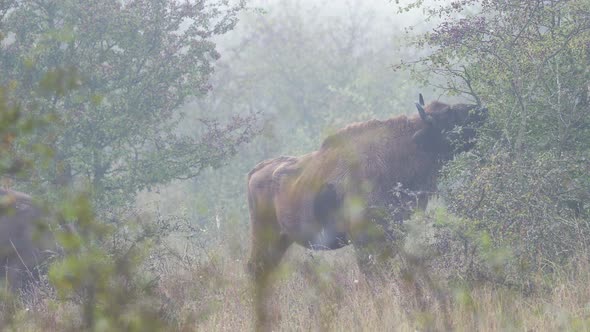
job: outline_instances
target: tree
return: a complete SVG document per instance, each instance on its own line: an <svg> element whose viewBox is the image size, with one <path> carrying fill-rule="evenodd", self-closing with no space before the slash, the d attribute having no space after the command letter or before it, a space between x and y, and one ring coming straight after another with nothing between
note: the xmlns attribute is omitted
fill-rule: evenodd
<svg viewBox="0 0 590 332"><path fill-rule="evenodd" d="M213 71L212 62L220 57L211 38L231 30L237 21L236 14L244 5L242 1L233 7L225 2L145 0L120 1L116 0L85 1L75 0L64 1L44 0L4 2L0 25L6 38L2 46L0 68L1 84L13 84L12 95L19 100L26 100L27 117L34 118L54 114L61 124L36 131L33 138L19 142L21 148L32 142L44 142L51 146L54 156L48 171L39 171L29 178L30 182L63 186L91 185L96 203L103 207L112 207L131 202L137 192L176 179L196 177L203 168L216 165L235 152L237 146L249 140L256 132L255 115L234 116L225 124L213 118L214 114L200 114L204 118L200 126L187 135L177 134L175 130L184 117L178 110L189 98L203 96L210 88L207 80ZM40 73L49 73L49 80L64 71L78 72L70 81L65 80L57 95L43 93L36 85L44 86ZM62 93L68 84L79 85L76 90L67 94Z"/></svg>
<svg viewBox="0 0 590 332"><path fill-rule="evenodd" d="M588 194L590 190L590 116L590 83L590 2L583 0L523 1L501 0L465 0L429 7L425 12L442 20L434 30L419 37L418 42L431 48L432 52L419 60L413 68L419 77L442 77L445 83L440 87L451 93L468 95L475 101L489 107L492 117L488 130L479 138L479 148L472 154L463 156L447 169L446 198L452 211L470 217L494 248L509 248L516 263L505 266L507 274L517 271L535 271L552 266L541 262L563 263L590 242ZM409 6L421 6L420 1Z"/></svg>
<svg viewBox="0 0 590 332"><path fill-rule="evenodd" d="M52 197L51 204L37 196L33 200L33 205L25 198L16 199L9 194L0 197L0 217L9 217L2 222L17 222L12 225L3 224L2 230L7 232L0 241L0 252L9 260L14 257L18 263L8 268L25 270L31 279L17 282L23 287L10 292L7 276L0 276L0 329L19 330L25 328L40 329L48 324L37 315L42 311L49 317L61 317L51 322L58 330L94 330L100 328L110 330L159 330L172 328L172 322L161 313L167 304L155 290L153 276L146 272L147 256L158 242L172 231L154 221L155 226L140 229L137 236L122 236L116 232L122 229L113 224L107 225L98 219L87 193L75 188L65 188ZM36 172L43 172L43 163L52 157L52 147L41 142L23 144L16 150L14 142L36 142L31 136L52 126L61 119L54 116L36 117L38 105L20 100L15 92L22 82L15 79L0 87L0 176L5 180L16 175L24 176ZM31 91L60 100L74 93L79 81L77 70L58 69L47 73L39 72L37 80L31 82ZM73 315L61 316L61 310L66 310ZM0 28L0 43L5 35ZM135 220L125 221L127 226ZM10 219L16 212L18 217ZM32 278L39 273L39 279ZM49 288L48 279L53 287Z"/></svg>

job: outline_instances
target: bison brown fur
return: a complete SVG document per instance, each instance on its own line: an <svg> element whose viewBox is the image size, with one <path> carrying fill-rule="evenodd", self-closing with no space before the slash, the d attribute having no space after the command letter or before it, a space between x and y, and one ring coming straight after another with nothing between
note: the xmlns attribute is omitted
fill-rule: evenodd
<svg viewBox="0 0 590 332"><path fill-rule="evenodd" d="M30 196L20 192L0 188L0 280L7 282L10 289L15 290L21 289L38 277L39 269L46 260L53 255L58 247L46 219L47 214L35 204Z"/></svg>

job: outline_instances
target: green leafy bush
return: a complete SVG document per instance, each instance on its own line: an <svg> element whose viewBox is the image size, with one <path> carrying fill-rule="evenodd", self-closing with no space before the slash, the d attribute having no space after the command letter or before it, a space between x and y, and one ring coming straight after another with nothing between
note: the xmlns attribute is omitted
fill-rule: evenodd
<svg viewBox="0 0 590 332"><path fill-rule="evenodd" d="M430 54L422 58L415 73L431 79L438 77L447 82L443 87L451 93L469 95L475 102L485 104L490 110L490 123L480 134L477 148L470 153L462 155L445 169L441 193L450 211L468 219L454 219L444 227L446 236L452 236L470 248L478 260L493 260L500 256L505 257L495 269L482 268L474 277L493 272L495 281L529 283L535 272L548 272L587 252L590 235L590 205L588 200L590 189L590 68L588 64L590 60L590 4L586 1L487 1L471 0L429 7L426 11L429 18L437 17L441 20L433 31L420 37L421 44L432 47ZM489 254L492 249L503 254ZM411 6L419 6L421 2L416 2Z"/></svg>

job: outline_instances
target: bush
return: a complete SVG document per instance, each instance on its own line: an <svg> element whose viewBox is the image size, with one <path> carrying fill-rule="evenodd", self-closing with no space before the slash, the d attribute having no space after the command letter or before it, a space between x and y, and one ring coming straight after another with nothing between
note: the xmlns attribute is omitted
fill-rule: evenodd
<svg viewBox="0 0 590 332"><path fill-rule="evenodd" d="M487 263L468 263L474 278L485 276L503 283L529 284L536 272L545 273L565 264L582 251L586 252L590 238L590 206L588 202L590 187L590 137L589 98L590 21L587 14L590 9L588 1L492 1L470 0L429 7L426 11L430 16L442 19L433 31L419 37L420 44L431 47L431 52L419 61L415 73L423 79L443 78L443 86L449 93L466 95L490 109L490 120L487 127L480 132L478 145L471 153L461 155L444 170L441 194L451 213L462 218L451 217L441 228L443 243L462 243L459 247L469 247L474 261ZM420 1L415 1L410 7L422 5ZM450 260L462 260L458 256Z"/></svg>

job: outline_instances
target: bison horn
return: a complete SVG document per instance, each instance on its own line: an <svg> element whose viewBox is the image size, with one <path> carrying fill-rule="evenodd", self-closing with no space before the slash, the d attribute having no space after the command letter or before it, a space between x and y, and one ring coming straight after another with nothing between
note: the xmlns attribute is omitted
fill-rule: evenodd
<svg viewBox="0 0 590 332"><path fill-rule="evenodd" d="M423 106L425 105L423 96L420 92L419 95L419 103L422 107Z"/></svg>
<svg viewBox="0 0 590 332"><path fill-rule="evenodd" d="M433 120L431 116L426 114L426 113L423 107L418 103L416 103L416 107L417 107L419 113L422 120L427 123L432 123Z"/></svg>

